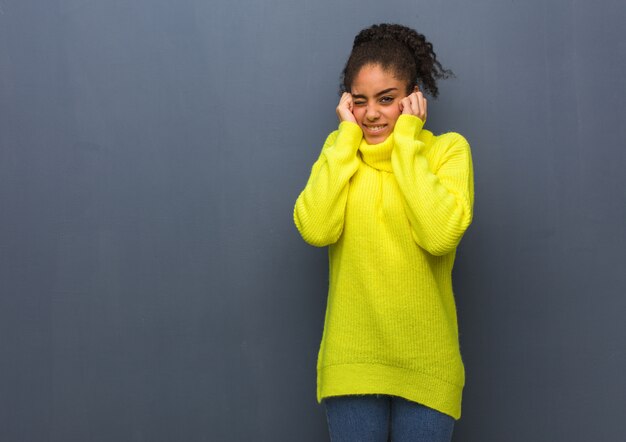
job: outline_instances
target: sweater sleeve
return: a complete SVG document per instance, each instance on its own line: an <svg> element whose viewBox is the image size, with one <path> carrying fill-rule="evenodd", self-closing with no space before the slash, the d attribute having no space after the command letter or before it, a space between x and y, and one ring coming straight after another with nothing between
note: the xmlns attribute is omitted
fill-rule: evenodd
<svg viewBox="0 0 626 442"><path fill-rule="evenodd" d="M295 224L303 239L308 243L317 247L322 247L336 242L342 234L344 222L344 216L348 193L350 179L358 169L359 165L357 153L362 137L362 132L359 126L353 122L344 121L339 124L338 129L330 134L323 145L321 153L317 161L313 164L310 176L304 189L300 194L295 203L293 216Z"/></svg>
<svg viewBox="0 0 626 442"><path fill-rule="evenodd" d="M473 168L470 147L465 138L457 133L449 133L450 143L446 147L436 171L432 170L427 159L423 154L424 143L415 138L425 122L416 116L403 114L398 118L394 132L394 148L392 152L392 167L403 198L404 205L410 223L413 240L432 255L441 256L451 252L457 247L464 233L472 221L474 197Z"/></svg>

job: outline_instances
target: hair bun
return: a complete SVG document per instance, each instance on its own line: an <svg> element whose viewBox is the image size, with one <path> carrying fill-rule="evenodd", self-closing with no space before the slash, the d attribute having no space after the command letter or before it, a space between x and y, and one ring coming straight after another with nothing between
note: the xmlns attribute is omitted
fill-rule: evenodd
<svg viewBox="0 0 626 442"><path fill-rule="evenodd" d="M409 40L411 36L420 36L417 32L407 27L397 24L382 23L373 25L369 28L363 30L354 38L353 48L365 43L373 41L390 40L394 40L403 43L410 47Z"/></svg>
<svg viewBox="0 0 626 442"><path fill-rule="evenodd" d="M410 28L399 24L387 23L379 23L362 30L355 36L351 54L342 75L342 91L349 91L354 77L360 68L369 63L379 63L385 67L392 66L408 81L410 90L418 83L436 99L438 92L436 79L449 77L455 75L449 70L443 69L436 56L431 43L426 40L425 36Z"/></svg>

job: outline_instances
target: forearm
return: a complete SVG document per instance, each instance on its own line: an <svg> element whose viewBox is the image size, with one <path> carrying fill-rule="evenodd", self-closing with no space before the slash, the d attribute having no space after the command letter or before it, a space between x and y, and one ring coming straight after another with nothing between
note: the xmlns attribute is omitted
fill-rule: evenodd
<svg viewBox="0 0 626 442"><path fill-rule="evenodd" d="M428 160L423 153L424 144L414 137L414 133L419 131L423 122L416 117L410 116L399 119L394 134L396 144L392 153L392 165L396 179L402 194L413 237L416 243L433 255L445 255L455 249L472 220L474 192L473 185L473 170L469 145L461 135L447 150L436 173L432 170Z"/></svg>
<svg viewBox="0 0 626 442"><path fill-rule="evenodd" d="M343 230L344 216L350 180L358 168L359 161L356 155L362 136L361 129L354 123L344 121L339 125L339 129L330 135L325 142L318 160L313 165L310 176L304 189L300 194L295 204L293 216L295 225L306 242L312 245L320 247L334 243L339 239Z"/></svg>

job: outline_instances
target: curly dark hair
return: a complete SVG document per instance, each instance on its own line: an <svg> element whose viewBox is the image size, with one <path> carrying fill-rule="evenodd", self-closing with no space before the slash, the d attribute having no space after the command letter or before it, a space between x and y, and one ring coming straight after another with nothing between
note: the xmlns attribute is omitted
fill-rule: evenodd
<svg viewBox="0 0 626 442"><path fill-rule="evenodd" d="M452 71L443 69L434 52L432 44L421 34L410 28L397 24L382 23L373 25L360 31L355 38L352 50L341 76L340 94L344 92L350 92L353 81L362 67L371 64L380 65L383 70L391 70L397 78L407 83L407 94L411 93L416 85L420 85L420 90L426 90L434 99L439 95L436 79L443 79L456 76Z"/></svg>

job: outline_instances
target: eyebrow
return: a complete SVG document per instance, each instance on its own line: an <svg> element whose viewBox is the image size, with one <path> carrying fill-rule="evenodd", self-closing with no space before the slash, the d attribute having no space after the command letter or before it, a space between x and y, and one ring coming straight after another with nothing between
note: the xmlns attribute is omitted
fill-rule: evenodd
<svg viewBox="0 0 626 442"><path fill-rule="evenodd" d="M389 88L379 92L374 96L377 97L383 95L395 90L399 90L396 88ZM353 94L353 98L367 98L365 95L359 94Z"/></svg>

